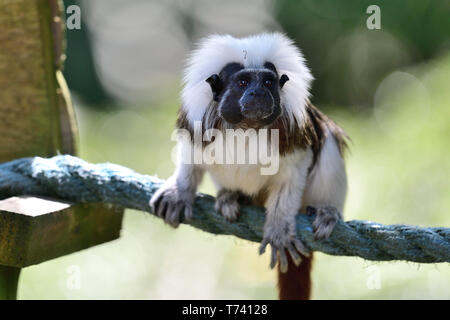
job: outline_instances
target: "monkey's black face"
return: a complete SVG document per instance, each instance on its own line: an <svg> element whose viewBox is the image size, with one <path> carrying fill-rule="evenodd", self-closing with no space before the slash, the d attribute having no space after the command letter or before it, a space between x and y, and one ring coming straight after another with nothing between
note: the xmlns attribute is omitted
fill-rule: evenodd
<svg viewBox="0 0 450 320"><path fill-rule="evenodd" d="M280 79L273 63L266 63L262 69L246 69L241 64L235 63L230 63L223 68L219 75L213 75L206 80L211 86L214 96L214 100L218 102L219 114L224 120L232 124L241 124L247 127L258 128L270 124L276 120L282 112L280 102L280 91L285 83L288 79L287 75L282 75Z"/></svg>

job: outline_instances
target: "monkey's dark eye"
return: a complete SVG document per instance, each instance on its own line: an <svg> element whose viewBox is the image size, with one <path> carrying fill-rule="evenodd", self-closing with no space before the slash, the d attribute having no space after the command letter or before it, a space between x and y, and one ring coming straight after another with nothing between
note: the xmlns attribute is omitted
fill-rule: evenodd
<svg viewBox="0 0 450 320"><path fill-rule="evenodd" d="M266 87L271 87L273 85L273 81L271 80L266 80L265 79L264 84Z"/></svg>
<svg viewBox="0 0 450 320"><path fill-rule="evenodd" d="M246 87L248 85L248 81L243 79L242 79L238 81L239 86L242 87Z"/></svg>

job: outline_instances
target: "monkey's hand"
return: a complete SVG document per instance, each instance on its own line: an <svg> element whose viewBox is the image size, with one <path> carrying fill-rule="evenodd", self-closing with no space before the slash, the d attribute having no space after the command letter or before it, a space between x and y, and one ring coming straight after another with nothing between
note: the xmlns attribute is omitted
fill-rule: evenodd
<svg viewBox="0 0 450 320"><path fill-rule="evenodd" d="M195 193L188 191L180 190L174 182L169 182L164 185L154 194L149 203L150 206L153 212L163 219L166 223L175 228L178 227L181 220L187 221L192 218L192 208L194 201Z"/></svg>
<svg viewBox="0 0 450 320"><path fill-rule="evenodd" d="M331 234L337 222L342 219L342 215L335 207L329 206L308 206L306 210L308 215L316 214L316 217L313 223L314 233L315 239L318 240L327 239Z"/></svg>
<svg viewBox="0 0 450 320"><path fill-rule="evenodd" d="M284 218L283 221L266 221L264 229L264 237L259 249L260 254L264 253L267 245L270 244L272 250L271 257L270 267L274 268L276 264L277 260L279 260L280 271L284 273L288 270L288 263L286 253L287 250L296 266L300 265L302 259L299 253L307 257L310 257L310 252L307 248L297 236L295 228L295 217L287 221Z"/></svg>

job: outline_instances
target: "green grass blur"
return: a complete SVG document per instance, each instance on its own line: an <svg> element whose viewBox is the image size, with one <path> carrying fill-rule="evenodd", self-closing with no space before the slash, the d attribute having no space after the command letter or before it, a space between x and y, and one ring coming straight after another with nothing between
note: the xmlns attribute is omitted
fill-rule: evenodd
<svg viewBox="0 0 450 320"><path fill-rule="evenodd" d="M344 128L352 139L351 150L347 155L349 187L345 213L346 220L358 219L371 220L386 224L401 223L425 226L450 226L449 210L450 206L450 151L449 147L450 131L450 54L424 65L391 74L381 82L375 95L374 110L356 113L340 108L322 106ZM129 210L125 214L121 239L24 269L20 278L19 299L26 299L272 299L276 298L275 273L268 268L268 257L257 255L257 244L226 236L214 236L187 226L174 230L163 224L161 220L141 212ZM112 162L130 167L139 172L167 178L175 167L169 158L175 142L170 141L178 107L178 86L174 84L172 89L163 94L160 102L148 107L128 106L112 114L79 107L77 111L81 135L81 157L92 162ZM313 299L450 299L450 268L448 264L422 264L399 262L373 262L351 257L336 257L317 253L315 258ZM75 271L79 271L80 279L79 287L70 285ZM199 191L213 193L211 183L207 180Z"/></svg>

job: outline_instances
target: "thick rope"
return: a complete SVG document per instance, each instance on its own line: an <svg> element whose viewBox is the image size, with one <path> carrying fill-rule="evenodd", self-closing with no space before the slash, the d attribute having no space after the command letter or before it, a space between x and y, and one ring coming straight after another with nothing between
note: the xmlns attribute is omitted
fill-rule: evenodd
<svg viewBox="0 0 450 320"><path fill-rule="evenodd" d="M47 159L38 157L18 159L7 163L0 164L0 199L17 195L31 195L52 197L76 203L92 203L99 202L150 212L148 201L163 181L154 177L139 174L127 168L110 163L92 164L78 158L66 155L62 155ZM360 221L339 222L328 240L315 241L313 233L312 222L315 217L300 213L297 218L297 231L300 239L312 250L340 256L358 256L368 260L382 261L393 260L403 260L424 263L450 262L450 228L427 228L404 225L382 225L374 222ZM193 219L188 222L192 226L214 234L233 235L243 239L257 242L261 242L264 219L263 209L251 206L242 207L240 219L235 223L229 223L214 210L214 197L199 193L195 202Z"/></svg>

